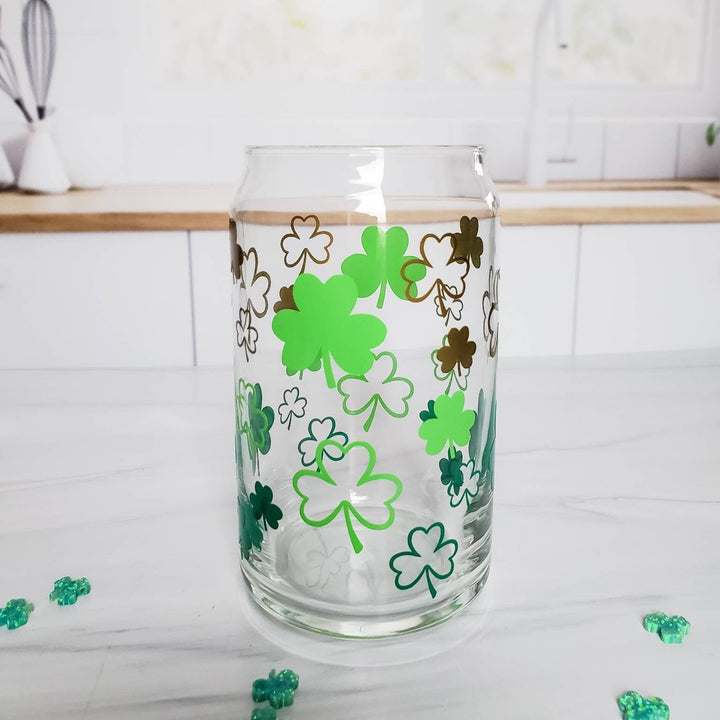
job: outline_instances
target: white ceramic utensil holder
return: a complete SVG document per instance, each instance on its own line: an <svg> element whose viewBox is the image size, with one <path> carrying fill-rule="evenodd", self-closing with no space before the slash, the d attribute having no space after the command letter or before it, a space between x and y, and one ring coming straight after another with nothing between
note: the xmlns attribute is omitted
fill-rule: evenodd
<svg viewBox="0 0 720 720"><path fill-rule="evenodd" d="M29 135L18 179L18 187L23 191L49 194L66 192L70 187L70 182L47 126L44 121L38 121L29 125Z"/></svg>

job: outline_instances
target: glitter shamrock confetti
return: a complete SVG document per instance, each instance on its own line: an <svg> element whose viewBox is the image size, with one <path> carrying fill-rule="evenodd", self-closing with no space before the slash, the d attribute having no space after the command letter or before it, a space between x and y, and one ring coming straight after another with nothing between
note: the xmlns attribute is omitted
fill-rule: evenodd
<svg viewBox="0 0 720 720"><path fill-rule="evenodd" d="M252 687L252 698L254 702L262 702L267 700L272 708L280 708L292 705L294 700L294 696L299 684L299 678L297 674L291 670L287 669L283 670L276 674L274 669L271 670L267 679L263 678L254 681Z"/></svg>
<svg viewBox="0 0 720 720"><path fill-rule="evenodd" d="M251 716L251 720L276 720L277 716L277 712L275 708L271 706L264 707L259 707L254 709Z"/></svg>
<svg viewBox="0 0 720 720"><path fill-rule="evenodd" d="M660 698L654 697L644 698L638 693L634 691L629 691L622 695L617 701L619 709L622 711L624 720L669 720L669 708L665 702Z"/></svg>
<svg viewBox="0 0 720 720"><path fill-rule="evenodd" d="M7 602L4 608L0 608L0 626L6 625L9 630L17 629L27 623L29 614L34 610L34 605L28 602L23 598L18 599L12 599Z"/></svg>
<svg viewBox="0 0 720 720"><path fill-rule="evenodd" d="M670 617L662 612L656 612L645 616L643 623L645 629L650 632L657 633L663 642L667 644L679 644L688 633L690 629L690 623L683 617L678 615Z"/></svg>
<svg viewBox="0 0 720 720"><path fill-rule="evenodd" d="M57 600L59 606L75 604L77 600L80 596L89 594L91 588L87 578L79 578L73 581L68 575L55 581L53 590L49 595L50 602Z"/></svg>

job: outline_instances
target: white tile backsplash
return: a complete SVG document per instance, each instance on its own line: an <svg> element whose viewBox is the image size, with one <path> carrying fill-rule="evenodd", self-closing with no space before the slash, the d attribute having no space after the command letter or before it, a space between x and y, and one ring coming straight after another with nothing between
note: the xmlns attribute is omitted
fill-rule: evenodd
<svg viewBox="0 0 720 720"><path fill-rule="evenodd" d="M564 355L572 353L572 342L576 273L576 259L579 230L577 226L544 226L540 227L503 227L499 254L501 277L500 285L501 351L503 356Z"/></svg>
<svg viewBox="0 0 720 720"><path fill-rule="evenodd" d="M183 232L0 234L0 325L3 337L0 346L0 368L144 367L149 366L190 366L193 361L189 272L187 234Z"/></svg>
<svg viewBox="0 0 720 720"><path fill-rule="evenodd" d="M680 126L677 177L682 178L701 178L716 179L720 178L720 138L716 140L712 147L708 146L706 140L706 129L713 118L707 118L700 120L683 122Z"/></svg>
<svg viewBox="0 0 720 720"><path fill-rule="evenodd" d="M605 131L605 146L603 178L608 179L662 179L673 178L675 173L679 124L675 122L641 120L616 121L608 122Z"/></svg>
<svg viewBox="0 0 720 720"><path fill-rule="evenodd" d="M547 175L548 180L575 180L596 179L602 177L604 146L604 123L600 121L578 120L570 123L566 120L553 120L548 125L548 152Z"/></svg>
<svg viewBox="0 0 720 720"><path fill-rule="evenodd" d="M467 121L459 123L457 131L458 143L465 144L482 144L485 148L483 160L488 173L496 181L508 181L517 180L522 177L524 169L525 124L518 120L495 121L477 122Z"/></svg>
<svg viewBox="0 0 720 720"><path fill-rule="evenodd" d="M581 236L576 351L580 354L654 351L720 347L720 224L584 225Z"/></svg>

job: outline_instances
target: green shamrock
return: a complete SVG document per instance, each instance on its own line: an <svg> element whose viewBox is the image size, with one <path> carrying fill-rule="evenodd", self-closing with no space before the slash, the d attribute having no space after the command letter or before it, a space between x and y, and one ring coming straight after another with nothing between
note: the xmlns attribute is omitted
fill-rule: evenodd
<svg viewBox="0 0 720 720"><path fill-rule="evenodd" d="M361 241L365 254L354 254L345 259L341 267L344 274L349 276L355 281L359 297L369 297L380 287L377 308L383 307L388 283L394 295L402 300L417 296L416 282L424 277L427 271L424 265L418 264L409 267L406 280L401 274L402 266L411 260L418 261L416 257L404 254L409 245L408 234L404 228L397 226L384 231L377 226L369 226L363 231Z"/></svg>
<svg viewBox="0 0 720 720"><path fill-rule="evenodd" d="M452 497L453 494L457 496L463 485L463 476L461 468L463 457L462 451L457 451L452 458L448 452L448 458L442 458L439 462L439 468L441 472L441 480L442 484L447 486L448 494Z"/></svg>
<svg viewBox="0 0 720 720"><path fill-rule="evenodd" d="M297 674L291 670L287 669L283 670L276 674L274 669L271 670L267 679L263 678L254 681L252 687L252 698L254 702L258 702L269 701L271 707L278 709L292 705L294 700L294 696L299 684L299 678Z"/></svg>
<svg viewBox="0 0 720 720"><path fill-rule="evenodd" d="M317 445L315 459L319 470L300 470L293 477L293 487L301 499L299 513L304 522L313 527L327 526L342 512L354 552L361 553L363 546L353 526L353 519L369 530L384 530L391 526L395 518L395 511L392 505L402 492L402 483L397 476L386 473L373 473L376 461L376 452L369 443L358 441L346 445L328 438ZM361 503L372 509L374 521L363 516ZM328 454L337 459L326 458ZM384 505L384 512L378 509Z"/></svg>
<svg viewBox="0 0 720 720"><path fill-rule="evenodd" d="M6 625L9 630L13 630L25 625L28 621L28 617L34 609L34 605L28 602L23 598L9 600L4 607L0 607L0 627Z"/></svg>
<svg viewBox="0 0 720 720"><path fill-rule="evenodd" d="M622 695L617 701L619 709L622 711L624 720L668 720L670 712L669 708L665 702L660 698L656 697L643 698L640 694L634 691L629 691Z"/></svg>
<svg viewBox="0 0 720 720"><path fill-rule="evenodd" d="M276 709L270 706L263 707L257 707L253 709L250 720L277 720L277 713Z"/></svg>
<svg viewBox="0 0 720 720"><path fill-rule="evenodd" d="M481 263L481 256L483 252L483 241L478 235L479 221L477 217L471 217L463 216L460 220L460 232L452 233L453 260L460 261L472 261L474 268L479 268Z"/></svg>
<svg viewBox="0 0 720 720"><path fill-rule="evenodd" d="M246 438L248 451L253 467L257 472L259 453L265 455L269 452L271 445L270 430L274 422L275 416L273 409L268 406L262 407L262 389L258 382L252 386L241 379L238 382L238 391L236 395L236 457L240 458L238 444L240 436L244 434Z"/></svg>
<svg viewBox="0 0 720 720"><path fill-rule="evenodd" d="M49 601L57 600L59 606L63 606L75 604L79 596L85 595L89 594L91 588L87 578L80 578L76 580L72 580L68 575L55 581L53 590L49 595Z"/></svg>
<svg viewBox="0 0 720 720"><path fill-rule="evenodd" d="M249 501L242 495L237 496L239 521L241 554L243 558L249 559L253 547L260 551L263 539L263 534L257 519L253 508Z"/></svg>
<svg viewBox="0 0 720 720"><path fill-rule="evenodd" d="M298 309L281 309L274 317L272 323L273 332L284 344L282 362L290 374L308 369L315 370L319 358L323 367L328 388L335 388L331 357L347 374L362 375L370 369L375 359L371 349L382 343L386 336L387 330L385 324L378 318L365 314L351 314L358 297L357 288L352 278L344 275L333 276L324 283L313 274L303 273L297 279L293 287L293 297Z"/></svg>
<svg viewBox="0 0 720 720"><path fill-rule="evenodd" d="M447 443L449 446L449 456L454 458L455 446L463 446L469 444L470 431L476 416L475 410L464 410L464 394L459 391L451 396L442 394L435 400L432 410L434 416L423 420L419 430L419 436L426 441L426 452L431 455L439 454Z"/></svg>
<svg viewBox="0 0 720 720"><path fill-rule="evenodd" d="M437 591L432 582L432 576L439 580L448 579L454 571L454 558L458 550L458 542L452 539L444 540L446 530L441 522L432 523L428 528L416 527L409 532L407 541L410 552L401 552L392 556L389 562L391 570L396 574L395 585L399 590L406 590L413 587L425 577L432 598L436 597Z"/></svg>
<svg viewBox="0 0 720 720"><path fill-rule="evenodd" d="M681 643L690 630L690 623L686 618L676 615L669 618L663 611L646 615L643 622L644 628L650 632L657 633L662 641L667 644L677 644Z"/></svg>
<svg viewBox="0 0 720 720"><path fill-rule="evenodd" d="M316 452L319 443L328 439L332 439L342 446L347 445L349 439L346 433L336 430L336 421L331 417L326 417L322 419L318 418L312 419L308 425L308 436L302 439L298 444L298 450L301 455L301 463L305 466L311 466L316 464ZM337 460L341 459L341 455L332 455L333 451L332 447L325 447L324 452L325 456L332 460Z"/></svg>
<svg viewBox="0 0 720 720"><path fill-rule="evenodd" d="M343 410L350 415L359 415L370 409L370 413L363 427L365 431L369 431L379 406L392 417L399 418L406 417L409 411L408 401L414 392L413 383L407 378L396 376L397 362L396 356L387 351L374 355L375 361L369 371L362 375L346 375L338 381L338 391L343 397Z"/></svg>
<svg viewBox="0 0 720 720"><path fill-rule="evenodd" d="M273 492L271 488L263 485L258 481L255 482L255 492L250 494L249 499L256 521L262 519L266 531L269 525L272 529L277 529L279 520L284 516L280 508L272 502L273 498Z"/></svg>

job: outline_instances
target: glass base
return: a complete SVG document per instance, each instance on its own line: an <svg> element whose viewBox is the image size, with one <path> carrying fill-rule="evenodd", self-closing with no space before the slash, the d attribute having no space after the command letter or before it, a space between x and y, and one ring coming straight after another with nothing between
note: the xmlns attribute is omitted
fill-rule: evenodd
<svg viewBox="0 0 720 720"><path fill-rule="evenodd" d="M489 572L489 556L473 573L458 581L461 586L435 603L424 607L393 611L389 610L372 614L354 614L349 609L345 612L316 603L312 604L299 602L297 597L289 597L278 593L277 589L269 586L265 578L243 563L242 570L252 598L262 609L278 619L295 627L335 637L358 639L375 639L403 635L435 626L452 617L474 599L485 585Z"/></svg>

